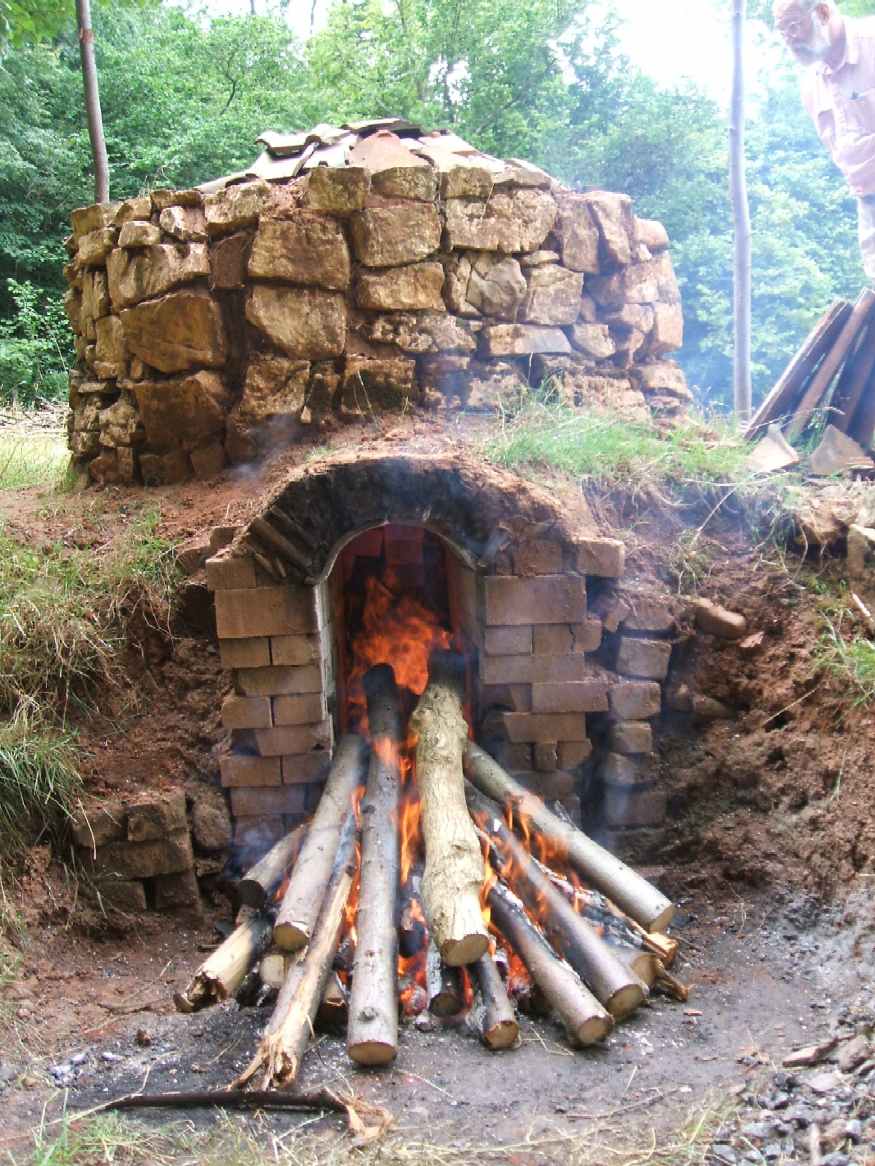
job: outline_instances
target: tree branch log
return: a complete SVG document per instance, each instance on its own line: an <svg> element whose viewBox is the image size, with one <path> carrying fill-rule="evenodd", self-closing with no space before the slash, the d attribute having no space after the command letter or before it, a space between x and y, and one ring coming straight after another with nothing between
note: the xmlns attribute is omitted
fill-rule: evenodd
<svg viewBox="0 0 875 1166"><path fill-rule="evenodd" d="M173 997L178 1012L189 1013L230 998L239 990L251 966L269 945L272 928L270 919L263 915L254 914L239 925L217 949L202 963L185 989Z"/></svg>
<svg viewBox="0 0 875 1166"><path fill-rule="evenodd" d="M282 838L252 867L245 874L237 885L236 891L238 905L259 909L267 902L271 901L295 862L307 831L307 824L303 823Z"/></svg>

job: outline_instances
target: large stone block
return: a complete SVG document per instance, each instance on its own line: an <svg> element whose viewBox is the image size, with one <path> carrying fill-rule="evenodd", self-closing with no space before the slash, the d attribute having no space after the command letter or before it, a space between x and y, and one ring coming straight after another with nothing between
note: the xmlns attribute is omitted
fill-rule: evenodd
<svg viewBox="0 0 875 1166"><path fill-rule="evenodd" d="M73 210L70 217L74 240L78 241L83 235L108 227L114 223L119 203L104 202L91 205Z"/></svg>
<svg viewBox="0 0 875 1166"><path fill-rule="evenodd" d="M531 626L522 625L514 627L490 627L486 629L484 647L487 656L515 656L531 654L533 644L533 630Z"/></svg>
<svg viewBox="0 0 875 1166"><path fill-rule="evenodd" d="M245 697L230 693L224 700L222 706L222 723L226 729L256 729L271 728L273 723L270 697Z"/></svg>
<svg viewBox="0 0 875 1166"><path fill-rule="evenodd" d="M585 715L580 713L554 714L516 713L508 712L502 715L509 739L513 743L544 743L562 741L587 741Z"/></svg>
<svg viewBox="0 0 875 1166"><path fill-rule="evenodd" d="M622 674L638 678L661 681L667 677L672 648L669 642L631 638L623 636L621 640L617 660L617 670Z"/></svg>
<svg viewBox="0 0 875 1166"><path fill-rule="evenodd" d="M438 175L434 168L426 165L404 165L390 166L374 172L372 176L372 191L385 198L394 198L430 202L434 202L437 195L438 183Z"/></svg>
<svg viewBox="0 0 875 1166"><path fill-rule="evenodd" d="M637 242L634 216L632 210L631 199L626 195L599 191L588 193L584 196L600 234L600 255L607 265L622 266L630 264L634 256L634 248Z"/></svg>
<svg viewBox="0 0 875 1166"><path fill-rule="evenodd" d="M227 669L242 668L254 668L265 667L271 665L270 639L266 637L255 637L250 639L232 640L223 639L219 641L220 658L223 668Z"/></svg>
<svg viewBox="0 0 875 1166"><path fill-rule="evenodd" d="M150 878L161 875L179 873L193 868L194 861L189 834L187 830L164 836L159 840L139 842L113 842L97 849L97 855L94 865L103 872L112 873L124 879Z"/></svg>
<svg viewBox="0 0 875 1166"><path fill-rule="evenodd" d="M309 753L283 756L282 765L283 784L292 785L303 784L322 779L326 776L330 763L330 755L324 751L314 751Z"/></svg>
<svg viewBox="0 0 875 1166"><path fill-rule="evenodd" d="M189 910L200 911L201 904L197 879L193 870L188 871L157 876L153 881L154 903L156 911Z"/></svg>
<svg viewBox="0 0 875 1166"><path fill-rule="evenodd" d="M316 694L323 692L323 677L321 669L318 665L297 666L273 666L255 669L239 669L236 674L237 687L243 695L270 696ZM296 752L300 750L283 750L287 752Z"/></svg>
<svg viewBox="0 0 875 1166"><path fill-rule="evenodd" d="M532 251L540 248L553 227L557 212L556 202L548 191L536 189L517 189L512 191L494 193L487 201L462 199L450 199L446 204L448 247L453 250L467 249L513 253Z"/></svg>
<svg viewBox="0 0 875 1166"><path fill-rule="evenodd" d="M380 311L446 311L442 293L444 282L444 267L438 262L422 262L374 273L365 272L360 275L357 285L356 294L358 305L366 309Z"/></svg>
<svg viewBox="0 0 875 1166"><path fill-rule="evenodd" d="M521 319L530 323L550 325L572 325L578 320L583 282L583 275L555 265L547 265L531 269L528 278L528 290L521 308Z"/></svg>
<svg viewBox="0 0 875 1166"><path fill-rule="evenodd" d="M116 311L165 294L175 287L207 277L210 272L209 256L205 245L181 246L168 244L154 246L132 253L122 248L115 249L108 257L107 270L109 294Z"/></svg>
<svg viewBox="0 0 875 1166"><path fill-rule="evenodd" d="M677 365L671 362L660 362L641 366L636 370L636 374L645 393L661 394L675 397L682 401L692 401L693 395L688 387L683 370Z"/></svg>
<svg viewBox="0 0 875 1166"><path fill-rule="evenodd" d="M670 597L664 596L641 594L631 590L624 592L623 604L628 609L621 620L624 631L645 632L660 634L671 632L676 624L675 603Z"/></svg>
<svg viewBox="0 0 875 1166"><path fill-rule="evenodd" d="M368 318L359 323L357 330L367 339L375 343L393 344L404 351L415 354L474 352L477 346L476 333L479 326L446 314L445 311L434 312L422 311L414 314L402 312Z"/></svg>
<svg viewBox="0 0 875 1166"><path fill-rule="evenodd" d="M246 817L303 814L307 812L307 785L287 785L274 788L233 788L231 792L231 801L232 811L235 817Z"/></svg>
<svg viewBox="0 0 875 1166"><path fill-rule="evenodd" d="M317 589L305 586L289 585L237 590L233 589L217 590L215 597L218 634L220 638L241 639L263 636L278 636L319 631L321 623Z"/></svg>
<svg viewBox="0 0 875 1166"><path fill-rule="evenodd" d="M174 790L164 794L157 794L127 806L127 839L132 842L158 841L169 834L187 830L185 793L181 790Z"/></svg>
<svg viewBox="0 0 875 1166"><path fill-rule="evenodd" d="M625 548L623 543L618 540L594 535L581 535L575 537L576 567L581 574L604 578L621 578L625 569Z"/></svg>
<svg viewBox="0 0 875 1166"><path fill-rule="evenodd" d="M96 336L95 363L109 370L107 379L114 377L123 377L126 371L127 353L123 326L120 319L112 314L96 320L95 328Z"/></svg>
<svg viewBox="0 0 875 1166"><path fill-rule="evenodd" d="M162 372L171 373L199 367L214 368L225 364L228 352L227 341L219 307L207 291L187 290L168 294L160 299L142 303L122 311L121 318L129 351Z"/></svg>
<svg viewBox="0 0 875 1166"><path fill-rule="evenodd" d="M599 274L599 234L585 195L564 192L557 195L558 211L555 233L559 236L563 266L576 272Z"/></svg>
<svg viewBox="0 0 875 1166"><path fill-rule="evenodd" d="M256 587L258 583L254 560L250 556L241 554L234 555L226 551L205 560L207 586L212 590L242 590Z"/></svg>
<svg viewBox="0 0 875 1166"><path fill-rule="evenodd" d="M369 357L347 356L341 389L343 407L346 412L369 417L375 410L401 411L406 409L411 401L417 394L416 369L415 361L401 357L385 359L373 359Z"/></svg>
<svg viewBox="0 0 875 1166"><path fill-rule="evenodd" d="M298 419L305 404L309 387L311 366L309 361L296 360L271 354L254 353L247 368L242 396L233 411L233 416L245 425L258 424L273 418Z"/></svg>
<svg viewBox="0 0 875 1166"><path fill-rule="evenodd" d="M603 809L605 820L608 826L616 828L637 828L659 826L665 821L667 801L666 792L656 789L630 790L624 787L606 785Z"/></svg>
<svg viewBox="0 0 875 1166"><path fill-rule="evenodd" d="M424 259L437 250L440 244L442 227L439 213L434 205L408 202L400 205L368 208L356 213L351 222L352 238L356 256L365 267L391 267Z"/></svg>
<svg viewBox="0 0 875 1166"><path fill-rule="evenodd" d="M350 285L351 265L348 247L340 224L335 220L322 215L301 211L288 220L267 220L262 222L255 237L250 255L248 269L250 278L281 280L296 284L313 285L335 290L344 290Z"/></svg>
<svg viewBox="0 0 875 1166"><path fill-rule="evenodd" d="M231 755L220 759L221 784L226 788L279 786L282 781L281 764L279 758L237 755Z"/></svg>
<svg viewBox="0 0 875 1166"><path fill-rule="evenodd" d="M654 307L654 324L650 340L650 350L657 356L682 348L684 340L684 326L682 309L680 303L670 304L656 303Z"/></svg>
<svg viewBox="0 0 875 1166"><path fill-rule="evenodd" d="M486 623L490 626L509 626L563 622L576 623L586 619L586 580L573 576L557 575L525 578L505 577L492 577L485 580Z"/></svg>
<svg viewBox="0 0 875 1166"><path fill-rule="evenodd" d="M639 755L650 754L653 749L653 734L651 726L647 721L622 721L612 725L608 740L609 747L614 753L624 755Z"/></svg>
<svg viewBox="0 0 875 1166"><path fill-rule="evenodd" d="M125 249L138 249L161 244L161 229L149 222L131 221L126 223L121 227L118 238L118 247Z"/></svg>
<svg viewBox="0 0 875 1166"><path fill-rule="evenodd" d="M662 704L662 695L660 685L653 682L621 681L611 686L609 693L610 708L613 716L619 721L640 720L659 715Z"/></svg>
<svg viewBox="0 0 875 1166"><path fill-rule="evenodd" d="M560 328L521 324L504 324L488 326L483 329L481 345L484 355L488 357L522 356L540 353L570 353L571 349L568 339Z"/></svg>
<svg viewBox="0 0 875 1166"><path fill-rule="evenodd" d="M515 321L528 287L519 262L510 256L501 257L489 252L469 252L451 259L447 269L446 299L452 310L464 316L486 316L504 320Z"/></svg>
<svg viewBox="0 0 875 1166"><path fill-rule="evenodd" d="M141 453L139 460L141 473L144 484L148 486L172 485L187 481L191 477L192 467L188 452L179 449L160 454L152 453Z"/></svg>
<svg viewBox="0 0 875 1166"><path fill-rule="evenodd" d="M552 713L601 712L608 711L608 684L604 681L592 680L562 683L534 683L532 690L532 713Z"/></svg>
<svg viewBox="0 0 875 1166"><path fill-rule="evenodd" d="M204 210L202 206L182 206L172 205L164 208L160 213L159 220L160 229L179 242L205 242L207 238Z"/></svg>
<svg viewBox="0 0 875 1166"><path fill-rule="evenodd" d="M289 725L255 731L254 735L259 755L266 757L301 754L314 749L330 749L333 743L333 729L331 720L327 719L315 724L301 724Z"/></svg>
<svg viewBox="0 0 875 1166"><path fill-rule="evenodd" d="M481 681L486 685L518 685L534 683L557 683L582 682L592 675L591 666L582 654L560 656L539 656L533 655L482 657L480 663Z"/></svg>
<svg viewBox="0 0 875 1166"><path fill-rule="evenodd" d="M248 257L252 236L247 232L240 232L221 239L212 245L209 252L210 268L210 287L214 290L224 290L241 289L245 286Z"/></svg>
<svg viewBox="0 0 875 1166"><path fill-rule="evenodd" d="M310 172L307 181L307 202L311 208L339 214L349 214L364 207L370 191L370 175L365 168L352 166L341 168L319 166Z"/></svg>
<svg viewBox="0 0 875 1166"><path fill-rule="evenodd" d="M245 227L254 225L270 200L271 189L268 183L262 180L230 186L204 198L204 208L207 233L212 237L233 232Z"/></svg>
<svg viewBox="0 0 875 1166"><path fill-rule="evenodd" d="M574 348L595 360L605 360L615 355L617 348L608 325L595 323L578 323L573 326L570 333L571 342Z"/></svg>
<svg viewBox="0 0 875 1166"><path fill-rule="evenodd" d="M100 444L110 448L139 444L142 440L144 432L139 411L127 396L121 396L117 402L100 412Z"/></svg>
<svg viewBox="0 0 875 1166"><path fill-rule="evenodd" d="M208 439L222 432L229 398L222 377L216 373L201 371L181 379L159 382L139 382L132 385L144 427L147 442L152 450L165 450L180 446L191 449L204 444Z"/></svg>
<svg viewBox="0 0 875 1166"><path fill-rule="evenodd" d="M77 261L81 267L89 267L102 266L115 245L117 233L115 229L109 227L96 230L80 237L77 255Z"/></svg>
<svg viewBox="0 0 875 1166"><path fill-rule="evenodd" d="M271 662L275 665L300 666L318 662L322 654L320 638L314 635L288 635L272 637L270 641Z"/></svg>
<svg viewBox="0 0 875 1166"><path fill-rule="evenodd" d="M302 725L309 725L324 721L327 716L327 707L325 695L321 692L284 696L278 696L273 699L273 722L277 727ZM287 750L284 752L299 752L299 750Z"/></svg>
<svg viewBox="0 0 875 1166"><path fill-rule="evenodd" d="M83 319L96 320L109 314L111 307L108 285L107 272L100 270L93 270L83 274L82 283L82 297L81 312Z"/></svg>
<svg viewBox="0 0 875 1166"><path fill-rule="evenodd" d="M246 319L283 351L302 360L317 360L339 356L344 350L346 339L347 315L344 297L337 292L259 285L252 288L246 306Z"/></svg>

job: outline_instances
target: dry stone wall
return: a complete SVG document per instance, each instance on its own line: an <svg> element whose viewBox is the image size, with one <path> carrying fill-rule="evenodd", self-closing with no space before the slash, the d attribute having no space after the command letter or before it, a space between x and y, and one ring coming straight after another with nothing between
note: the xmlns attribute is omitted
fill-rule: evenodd
<svg viewBox="0 0 875 1166"><path fill-rule="evenodd" d="M215 475L229 462L249 461L274 442L317 431L324 420L412 409L492 411L505 408L546 378L572 407L607 409L632 420L671 419L683 411L690 397L682 372L667 356L682 344L683 325L679 291L662 225L637 218L627 196L606 192L574 193L522 163L507 164L500 176L454 157L451 164L425 161L374 169L357 166L321 166L298 178L245 180L211 189L157 192L125 203L95 205L73 212L66 306L76 337L78 367L71 377L70 443L74 456L96 482L170 483Z"/></svg>

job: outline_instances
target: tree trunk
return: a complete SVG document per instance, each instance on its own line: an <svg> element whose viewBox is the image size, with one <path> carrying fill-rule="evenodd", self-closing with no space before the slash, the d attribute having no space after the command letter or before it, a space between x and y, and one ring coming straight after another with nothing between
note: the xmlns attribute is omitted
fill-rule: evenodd
<svg viewBox="0 0 875 1166"><path fill-rule="evenodd" d="M478 960L473 969L478 984L472 1016L473 1024L485 1045L493 1051L505 1050L515 1046L519 1036L519 1028L514 1009L509 999L505 986L493 957L488 952Z"/></svg>
<svg viewBox="0 0 875 1166"><path fill-rule="evenodd" d="M384 1065L395 1059L398 1049L398 986L397 979L398 937L396 914L400 865L398 819L400 768L401 721L399 695L392 668L385 664L371 669L364 678L372 748L367 789L362 805L362 851L360 892L356 921L357 941L350 994L347 1051L351 1059L361 1065Z"/></svg>
<svg viewBox="0 0 875 1166"><path fill-rule="evenodd" d="M744 45L747 0L733 0L732 36L733 42L733 73L730 115L730 181L734 226L734 408L739 421L746 423L750 417L752 404L751 361L751 223L746 178L745 145L745 104Z"/></svg>
<svg viewBox="0 0 875 1166"><path fill-rule="evenodd" d="M178 1011L189 1013L215 1003L227 1000L236 993L253 963L268 946L272 929L270 920L266 916L254 914L239 925L231 934L208 958L198 969L184 991L175 995L174 999Z"/></svg>
<svg viewBox="0 0 875 1166"><path fill-rule="evenodd" d="M425 846L425 864L422 888L424 907L430 933L444 961L452 967L473 963L488 950L488 934L483 921L479 896L484 879L484 864L480 845L466 805L462 759L467 739L467 726L463 716L459 691L444 660L437 653L432 665L430 682L411 718L411 728L417 733L416 772L422 803L422 828Z"/></svg>
<svg viewBox="0 0 875 1166"><path fill-rule="evenodd" d="M334 866L341 832L356 791L364 777L365 743L358 735L348 734L341 739L323 792L281 904L274 928L274 942L283 950L294 951L308 944L318 916L326 886Z"/></svg>
<svg viewBox="0 0 875 1166"><path fill-rule="evenodd" d="M665 896L634 871L575 827L562 821L538 798L527 791L475 743L468 742L465 754L465 767L468 778L475 787L500 805L528 818L535 831L561 848L570 864L593 885L648 931L658 931L669 924L675 909Z"/></svg>
<svg viewBox="0 0 875 1166"><path fill-rule="evenodd" d="M109 168L100 101L98 79L94 49L94 37L92 25L90 0L76 0L80 54L84 88L86 114L95 174L95 203L109 202Z"/></svg>
<svg viewBox="0 0 875 1166"><path fill-rule="evenodd" d="M296 860L307 831L307 824L301 824L278 841L263 857L259 862L249 869L237 885L236 892L238 905L259 909L273 899Z"/></svg>

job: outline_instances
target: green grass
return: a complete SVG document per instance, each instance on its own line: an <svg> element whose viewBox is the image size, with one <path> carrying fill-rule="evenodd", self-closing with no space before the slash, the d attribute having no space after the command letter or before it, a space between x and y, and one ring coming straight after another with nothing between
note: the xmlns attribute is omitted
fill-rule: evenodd
<svg viewBox="0 0 875 1166"><path fill-rule="evenodd" d="M69 454L63 434L39 431L35 432L13 429L0 432L0 489L12 489L45 485L60 486L64 479L69 461Z"/></svg>
<svg viewBox="0 0 875 1166"><path fill-rule="evenodd" d="M35 837L46 836L56 838L71 815L82 787L76 761L75 741L70 733L34 721L27 713L27 706L22 705L12 719L0 725L0 855L16 852Z"/></svg>
<svg viewBox="0 0 875 1166"><path fill-rule="evenodd" d="M854 706L875 704L875 641L857 635L847 638L842 634L841 625L827 620L827 630L823 638L821 657L828 671L850 689Z"/></svg>

